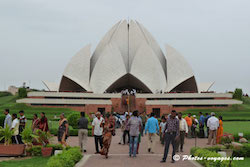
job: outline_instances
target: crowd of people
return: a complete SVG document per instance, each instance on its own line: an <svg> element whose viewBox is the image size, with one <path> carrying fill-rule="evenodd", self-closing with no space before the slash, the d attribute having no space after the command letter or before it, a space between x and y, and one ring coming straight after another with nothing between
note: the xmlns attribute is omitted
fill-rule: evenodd
<svg viewBox="0 0 250 167"><path fill-rule="evenodd" d="M141 138L146 134L147 142L147 151L152 154L155 153L155 145L159 137L160 139L160 143L165 146L164 149L164 153L161 163L167 162L166 161L169 150L169 146L172 145L172 162L174 163L174 156L176 152L183 152L185 137L190 138L198 137L203 138L208 138L208 144L215 144L219 143L223 134L223 126L222 117L216 118L213 112L210 114L206 113L205 117L201 111L199 114L199 119L189 113L184 119L181 112L178 113L173 109L170 114L161 117L160 122L153 111L149 116L144 112L140 114L137 110L130 113L126 113L122 116L118 116L115 114L108 113L103 115L99 112L95 113L92 123L92 135L94 138L96 154L100 154L108 158L108 154L112 139L116 134L117 122L120 126L122 133L119 144L129 145L129 157L135 157L139 152ZM9 109L5 109L4 114L6 115L4 123L4 128L9 128L13 131L12 142L16 144L21 144L23 143L21 135L22 131L26 128L27 120L23 111L19 111L19 119L16 113L11 114L10 116ZM88 128L89 122L84 112L80 112L81 117L78 122L78 131L79 145L82 151L83 152L87 152L87 148ZM67 146L66 140L69 135L69 124L63 113L60 116L58 131L58 142L65 146ZM39 119L38 114L34 114L31 126L32 131L40 130L45 132L49 132L48 120L46 117L43 111Z"/></svg>
<svg viewBox="0 0 250 167"><path fill-rule="evenodd" d="M12 130L13 131L12 142L12 143L17 144L23 144L22 137L21 133L24 131L25 127L26 127L27 119L24 114L24 112L23 110L19 111L19 119L18 116L15 112L11 116L9 109L5 109L4 114L5 114L4 127L4 128L8 128ZM37 114L34 114L31 127L33 132L34 132L38 129L40 129L42 131L48 131L48 121L46 117L44 112L41 113L41 118L38 118Z"/></svg>

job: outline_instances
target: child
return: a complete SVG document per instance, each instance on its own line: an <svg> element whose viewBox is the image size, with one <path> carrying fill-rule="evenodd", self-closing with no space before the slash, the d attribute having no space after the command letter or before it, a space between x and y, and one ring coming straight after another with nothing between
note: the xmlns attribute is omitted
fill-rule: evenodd
<svg viewBox="0 0 250 167"><path fill-rule="evenodd" d="M162 145L164 145L164 139L163 134L164 136L164 131L166 124L166 120L165 116L162 116L160 126L160 140Z"/></svg>

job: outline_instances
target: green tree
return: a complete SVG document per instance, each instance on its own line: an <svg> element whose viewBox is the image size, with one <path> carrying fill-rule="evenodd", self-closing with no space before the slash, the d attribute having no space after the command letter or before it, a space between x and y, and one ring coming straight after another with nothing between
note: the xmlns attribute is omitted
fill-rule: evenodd
<svg viewBox="0 0 250 167"><path fill-rule="evenodd" d="M20 98L24 98L27 97L27 92L26 88L19 88L18 91L18 95Z"/></svg>
<svg viewBox="0 0 250 167"><path fill-rule="evenodd" d="M243 94L243 93L242 89L238 88L236 88L233 94L233 99L235 99L242 100Z"/></svg>

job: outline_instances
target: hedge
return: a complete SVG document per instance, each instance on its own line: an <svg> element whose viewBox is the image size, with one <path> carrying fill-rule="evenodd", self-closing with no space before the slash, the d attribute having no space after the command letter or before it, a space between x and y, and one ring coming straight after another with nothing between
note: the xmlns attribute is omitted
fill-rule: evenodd
<svg viewBox="0 0 250 167"><path fill-rule="evenodd" d="M60 154L53 156L48 160L47 167L74 167L77 162L79 162L82 157L82 152L81 154L80 148L76 147L72 147L74 148L70 148L67 150L62 150L64 151Z"/></svg>
<svg viewBox="0 0 250 167"><path fill-rule="evenodd" d="M209 156L210 157L221 157L221 155L213 151L209 151L208 149L204 148L203 149L201 148L195 147L190 150L191 154L191 155L199 157L206 157L201 160L197 160L197 162L198 162L205 167L228 167L230 163L230 161L228 160L221 161L219 160L213 161L215 160L207 160ZM233 162L231 162L231 167L235 166Z"/></svg>
<svg viewBox="0 0 250 167"><path fill-rule="evenodd" d="M69 135L72 136L78 136L78 130L80 129L69 129ZM51 128L50 131L50 133L56 136L57 136L58 132L58 129L54 128ZM92 128L93 127L89 126L88 131L88 136L92 136Z"/></svg>
<svg viewBox="0 0 250 167"><path fill-rule="evenodd" d="M0 116L0 126L2 126L3 128L4 124L5 116Z"/></svg>
<svg viewBox="0 0 250 167"><path fill-rule="evenodd" d="M250 157L250 143L246 143L248 144L243 144L243 147L239 149L234 149L233 152L233 156L236 157Z"/></svg>

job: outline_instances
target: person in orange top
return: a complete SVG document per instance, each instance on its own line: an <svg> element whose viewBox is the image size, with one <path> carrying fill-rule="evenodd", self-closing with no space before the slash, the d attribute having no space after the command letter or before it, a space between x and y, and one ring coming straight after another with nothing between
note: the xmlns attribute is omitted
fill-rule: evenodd
<svg viewBox="0 0 250 167"><path fill-rule="evenodd" d="M222 116L219 116L219 126L217 130L217 134L216 143L219 144L221 139L223 135L223 125Z"/></svg>
<svg viewBox="0 0 250 167"><path fill-rule="evenodd" d="M185 117L186 123L187 121L188 129L188 137L191 138L191 132L192 122L191 113L189 113L188 116Z"/></svg>

